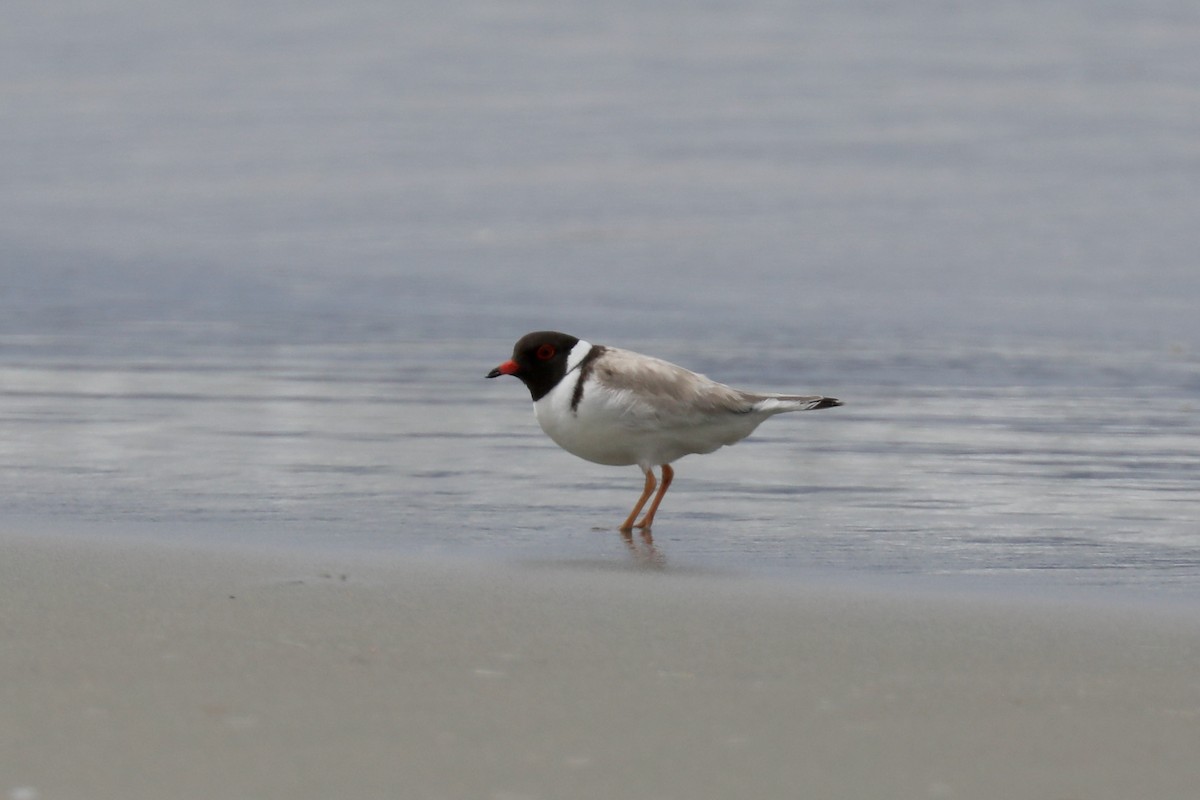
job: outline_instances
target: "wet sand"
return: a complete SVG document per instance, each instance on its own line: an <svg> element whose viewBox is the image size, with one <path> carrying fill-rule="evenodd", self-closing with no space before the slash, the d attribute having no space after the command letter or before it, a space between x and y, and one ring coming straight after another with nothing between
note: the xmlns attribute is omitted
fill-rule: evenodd
<svg viewBox="0 0 1200 800"><path fill-rule="evenodd" d="M431 561L397 555L253 549L25 534L10 528L0 535L0 742L0 798L490 798L794 798L1195 798L1200 778L1200 620L1185 610L1142 604L873 588L831 580L808 585L727 574L688 574L584 564L509 564Z"/></svg>

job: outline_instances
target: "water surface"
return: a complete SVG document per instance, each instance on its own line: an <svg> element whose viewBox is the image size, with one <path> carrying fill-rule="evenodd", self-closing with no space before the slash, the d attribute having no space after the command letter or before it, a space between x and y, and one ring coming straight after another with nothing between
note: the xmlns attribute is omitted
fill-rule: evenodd
<svg viewBox="0 0 1200 800"><path fill-rule="evenodd" d="M155 534L327 543L604 564L638 558L668 567L1012 579L1036 585L1116 585L1194 594L1200 574L1199 316L1200 12L1188 2L1020 3L881 8L871 3L561 4L153 4L116 1L24 6L0 34L5 122L0 139L0 467L6 519L70 526L143 526ZM596 467L561 453L539 433L519 384L481 379L524 331L548 327L663 356L741 387L839 395L845 408L773 419L739 447L681 461L649 549L612 531L638 494L638 471Z"/></svg>

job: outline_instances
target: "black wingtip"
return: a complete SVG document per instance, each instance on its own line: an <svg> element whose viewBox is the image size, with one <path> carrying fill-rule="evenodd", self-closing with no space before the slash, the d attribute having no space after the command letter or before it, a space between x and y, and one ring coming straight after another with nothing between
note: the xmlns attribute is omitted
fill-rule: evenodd
<svg viewBox="0 0 1200 800"><path fill-rule="evenodd" d="M821 398L811 409L821 409L835 407L844 405L843 402L835 398Z"/></svg>

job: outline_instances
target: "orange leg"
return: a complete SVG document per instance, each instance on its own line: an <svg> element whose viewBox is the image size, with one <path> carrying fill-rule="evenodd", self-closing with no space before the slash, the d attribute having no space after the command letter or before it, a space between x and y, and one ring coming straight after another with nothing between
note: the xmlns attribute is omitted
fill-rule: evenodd
<svg viewBox="0 0 1200 800"><path fill-rule="evenodd" d="M662 481L657 493L646 514L641 521L635 526L648 531L651 527L655 515L664 496L672 482L674 473L669 464L664 464L662 467Z"/></svg>
<svg viewBox="0 0 1200 800"><path fill-rule="evenodd" d="M651 469L644 469L645 475L645 483L643 492L630 514L620 527L619 530L624 531L632 531L634 521L655 488L657 482Z"/></svg>

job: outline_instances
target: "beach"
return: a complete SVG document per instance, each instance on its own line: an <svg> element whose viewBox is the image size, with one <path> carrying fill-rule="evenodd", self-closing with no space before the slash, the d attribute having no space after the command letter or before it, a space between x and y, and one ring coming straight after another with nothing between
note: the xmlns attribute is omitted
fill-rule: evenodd
<svg viewBox="0 0 1200 800"><path fill-rule="evenodd" d="M1193 800L1200 796L1200 229L1196 222L1200 6L1173 1L933 4L714 2L205 3L61 0L11 4L0 32L0 175L0 800L718 800L736 799ZM681 459L649 543L615 532L643 486L640 471L583 462L545 437L517 380L485 380L523 334L543 329L655 356L746 391L839 397L844 407L774 419L737 446Z"/></svg>
<svg viewBox="0 0 1200 800"><path fill-rule="evenodd" d="M607 564L435 560L411 556L22 533L8 529L2 537L0 684L3 700L0 796L23 800L59 798L693 798L764 797L881 798L1192 798L1200 784L1200 623L1182 607L1061 597L909 590L825 579L814 585L745 575Z"/></svg>

